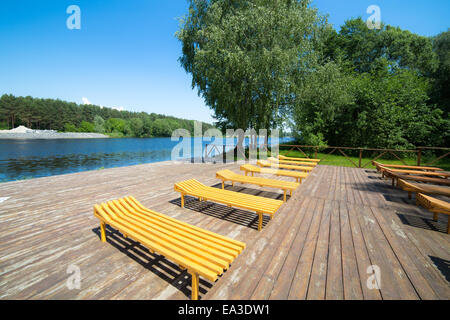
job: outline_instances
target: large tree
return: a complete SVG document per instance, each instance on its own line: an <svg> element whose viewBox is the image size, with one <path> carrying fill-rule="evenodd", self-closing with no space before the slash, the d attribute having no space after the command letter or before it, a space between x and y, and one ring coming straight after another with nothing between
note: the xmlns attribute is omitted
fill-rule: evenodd
<svg viewBox="0 0 450 320"><path fill-rule="evenodd" d="M190 0L189 14L181 21L181 27L176 36L182 41L182 54L180 61L185 70L192 75L192 87L196 88L207 104L214 112L219 125L223 128L244 129L269 129L275 127L280 119L280 115L292 102L299 90L298 86L305 75L313 70L317 57L314 48L314 40L324 27L324 20L318 16L317 12L309 6L310 0Z"/></svg>

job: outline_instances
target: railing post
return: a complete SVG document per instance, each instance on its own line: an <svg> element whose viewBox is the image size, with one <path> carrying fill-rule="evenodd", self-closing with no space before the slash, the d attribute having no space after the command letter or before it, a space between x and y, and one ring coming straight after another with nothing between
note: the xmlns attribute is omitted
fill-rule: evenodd
<svg viewBox="0 0 450 320"><path fill-rule="evenodd" d="M418 154L417 165L420 166L421 166L422 150L421 148L418 148Z"/></svg>
<svg viewBox="0 0 450 320"><path fill-rule="evenodd" d="M315 150L315 158L313 159L317 159L318 157L318 147L316 147Z"/></svg>
<svg viewBox="0 0 450 320"><path fill-rule="evenodd" d="M362 162L362 158L363 150L361 147L359 155L359 168L361 168Z"/></svg>
<svg viewBox="0 0 450 320"><path fill-rule="evenodd" d="M223 152L222 156L223 160L223 163L226 163L226 145L221 146L223 147Z"/></svg>

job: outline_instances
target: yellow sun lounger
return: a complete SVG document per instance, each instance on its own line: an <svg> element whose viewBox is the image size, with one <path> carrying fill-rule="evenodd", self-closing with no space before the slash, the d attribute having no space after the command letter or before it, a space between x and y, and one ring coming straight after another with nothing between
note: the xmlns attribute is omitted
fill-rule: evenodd
<svg viewBox="0 0 450 320"><path fill-rule="evenodd" d="M396 169L403 169L414 170L433 171L444 171L443 169L435 167L417 166L399 165L387 164L383 164L372 160L372 164L376 167L377 171L381 171L383 169L381 168Z"/></svg>
<svg viewBox="0 0 450 320"><path fill-rule="evenodd" d="M263 178L257 177L250 177L242 175L237 174L229 170L223 170L216 173L216 178L221 179L222 181L222 190L225 186L225 181L230 181L234 184L235 183L250 184L257 185L261 187L269 187L273 188L282 189L284 193L284 201L286 203L287 191L290 191L290 196L292 196L293 191L301 185L299 183L284 181Z"/></svg>
<svg viewBox="0 0 450 320"><path fill-rule="evenodd" d="M401 179L399 179L398 182L398 186L403 189L403 190L408 192L409 195L409 199L412 199L412 192L417 193L430 194L441 195L445 196L450 197L450 188L441 186L422 184L414 184Z"/></svg>
<svg viewBox="0 0 450 320"><path fill-rule="evenodd" d="M274 214L275 214L284 202L280 200L270 199L262 197L210 187L204 185L195 179L185 181L175 184L174 190L181 193L181 206L184 207L185 201L185 196L187 195L195 197L202 201L211 201L227 205L230 207L236 207L256 212L259 217L258 230L261 231L263 222L263 215L268 214L272 220Z"/></svg>
<svg viewBox="0 0 450 320"><path fill-rule="evenodd" d="M252 165L247 164L249 165L241 165L240 170L244 171L246 176L247 176L250 172L253 178L254 174L254 173L263 174L270 174L274 175L279 176L291 177L296 179L296 182L301 184L303 179L306 179L309 173L291 171L266 168L262 168Z"/></svg>
<svg viewBox="0 0 450 320"><path fill-rule="evenodd" d="M298 170L309 173L310 172L314 169L313 167L305 166L297 166L291 165L279 164L263 160L258 160L257 163L260 167L270 167L280 169Z"/></svg>
<svg viewBox="0 0 450 320"><path fill-rule="evenodd" d="M280 160L287 160L300 161L310 162L317 163L321 162L321 160L319 159L317 159L303 158L289 157L281 155L279 155L278 158Z"/></svg>
<svg viewBox="0 0 450 320"><path fill-rule="evenodd" d="M192 300L198 300L199 276L214 282L230 265L245 247L245 243L240 242L194 226L148 209L140 203L132 196L94 206L94 215L100 220L101 234L101 241L106 243L106 224L121 232L124 236L139 242L153 253L157 253L176 263L183 269L187 270L192 276Z"/></svg>
<svg viewBox="0 0 450 320"><path fill-rule="evenodd" d="M309 162L301 162L295 161L281 160L271 157L269 157L268 160L269 161L276 164L288 164L305 166L316 167L317 165L317 163Z"/></svg>
<svg viewBox="0 0 450 320"><path fill-rule="evenodd" d="M450 234L450 203L445 201L441 200L419 193L418 192L416 199L417 205L421 205L425 208L434 213L434 220L438 222L438 214L445 214L449 216L449 219L447 227L447 233Z"/></svg>

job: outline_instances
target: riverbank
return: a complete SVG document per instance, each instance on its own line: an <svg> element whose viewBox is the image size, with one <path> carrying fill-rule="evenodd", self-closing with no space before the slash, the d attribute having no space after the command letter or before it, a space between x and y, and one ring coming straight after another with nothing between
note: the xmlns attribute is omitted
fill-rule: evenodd
<svg viewBox="0 0 450 320"><path fill-rule="evenodd" d="M22 140L31 139L105 139L109 137L105 135L97 133L71 133L67 132L63 133L52 130L33 130L22 126L11 130L0 130L0 139Z"/></svg>

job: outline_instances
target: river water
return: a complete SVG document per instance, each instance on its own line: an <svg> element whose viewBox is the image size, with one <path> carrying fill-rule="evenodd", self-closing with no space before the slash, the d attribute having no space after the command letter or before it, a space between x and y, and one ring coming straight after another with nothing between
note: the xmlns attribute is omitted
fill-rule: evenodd
<svg viewBox="0 0 450 320"><path fill-rule="evenodd" d="M13 181L85 171L94 170L173 160L172 155L173 148L180 144L181 140L173 141L169 138L151 138L145 139L127 138L110 139L24 140L0 140L0 182ZM191 150L185 147L185 151L177 154L177 158L190 158L194 155L199 158L203 154L205 145L211 143L210 139L190 138ZM279 138L279 143L288 142L290 138ZM188 141L184 146L190 145ZM228 149L233 148L229 145Z"/></svg>

